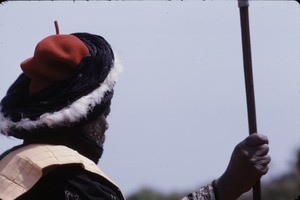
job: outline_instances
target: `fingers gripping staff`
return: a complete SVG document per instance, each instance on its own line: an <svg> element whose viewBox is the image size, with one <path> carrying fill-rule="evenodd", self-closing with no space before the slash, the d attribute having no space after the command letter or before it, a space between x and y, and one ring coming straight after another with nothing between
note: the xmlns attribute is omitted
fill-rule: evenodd
<svg viewBox="0 0 300 200"><path fill-rule="evenodd" d="M257 132L256 118L255 103L254 91L253 76L252 69L251 48L250 37L249 18L248 9L249 5L249 1L247 0L238 0L238 4L240 11L241 34L242 38L243 56L244 72L245 80L246 94L247 102L248 120L249 130L249 134L252 134ZM256 200L261 200L260 181L259 181L254 185L253 190L253 199Z"/></svg>

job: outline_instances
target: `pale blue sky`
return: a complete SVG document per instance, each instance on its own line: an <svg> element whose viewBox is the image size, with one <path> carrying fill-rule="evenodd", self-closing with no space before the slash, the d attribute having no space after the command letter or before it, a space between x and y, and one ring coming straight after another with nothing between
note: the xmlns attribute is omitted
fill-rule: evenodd
<svg viewBox="0 0 300 200"><path fill-rule="evenodd" d="M4 96L7 89L20 73L19 63L32 55L36 44L45 37L55 33L53 21L58 19L61 33L88 32L101 35L107 39L123 60L124 70L116 86L116 91L112 107L112 112L108 119L110 124L103 158L101 164L103 170L128 194L144 186L148 186L168 192L175 191L191 190L221 175L225 169L234 146L248 135L246 104L244 85L240 31L239 12L236 1L164 1L70 2L9 2L0 6L0 99ZM250 3L250 19L258 131L269 136L272 160L269 172L261 181L267 181L293 168L294 152L300 143L300 67L300 5L293 1L254 1ZM19 142L18 141L0 136L0 153Z"/></svg>

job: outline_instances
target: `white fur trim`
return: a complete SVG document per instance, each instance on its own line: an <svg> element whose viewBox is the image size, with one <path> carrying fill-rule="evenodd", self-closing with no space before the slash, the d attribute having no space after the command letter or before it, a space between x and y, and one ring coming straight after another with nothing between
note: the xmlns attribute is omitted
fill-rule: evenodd
<svg viewBox="0 0 300 200"><path fill-rule="evenodd" d="M25 118L21 119L22 120L18 122L14 122L9 118L5 117L2 112L0 106L0 133L6 135L11 135L10 130L13 127L17 129L22 129L29 130L43 126L46 126L51 128L55 127L59 125L66 125L74 123L79 121L82 117L86 117L89 111L93 109L96 105L100 104L105 93L106 92L112 90L118 78L118 76L122 70L122 66L119 57L115 53L114 67L110 71L108 75L102 84L96 89L89 94L75 101L67 107L55 112L51 113L45 113L35 120L30 120L29 118Z"/></svg>

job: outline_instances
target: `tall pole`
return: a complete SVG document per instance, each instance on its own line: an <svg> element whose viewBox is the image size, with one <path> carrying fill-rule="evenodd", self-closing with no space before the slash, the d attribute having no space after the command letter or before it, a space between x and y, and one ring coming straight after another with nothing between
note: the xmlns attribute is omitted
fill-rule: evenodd
<svg viewBox="0 0 300 200"><path fill-rule="evenodd" d="M242 38L243 58L244 72L245 82L246 96L247 102L248 122L249 130L249 134L257 133L256 116L255 102L254 89L253 77L252 66L251 49L250 36L249 15L248 10L249 4L248 0L238 0L238 3L240 11L241 34ZM261 200L261 193L260 180L254 185L253 190L253 200Z"/></svg>

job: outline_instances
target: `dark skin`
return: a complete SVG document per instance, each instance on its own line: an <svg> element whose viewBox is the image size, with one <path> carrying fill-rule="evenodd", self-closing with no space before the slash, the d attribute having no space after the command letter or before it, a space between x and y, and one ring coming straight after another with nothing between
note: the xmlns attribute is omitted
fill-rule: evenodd
<svg viewBox="0 0 300 200"><path fill-rule="evenodd" d="M102 143L106 142L105 141L105 133L107 129L108 131L109 125L107 121L107 118L109 115L111 111L111 109L109 105L105 110L103 114L98 118L100 126L103 127L101 131L101 134L103 138Z"/></svg>
<svg viewBox="0 0 300 200"><path fill-rule="evenodd" d="M265 135L255 133L249 136L244 140L237 145L232 153L230 161L226 170L222 176L215 181L215 185L217 189L219 198L221 200L235 200L244 193L250 190L253 186L261 177L267 173L269 169L268 166L271 160L270 156L268 154L269 150L268 143L268 139Z"/></svg>
<svg viewBox="0 0 300 200"><path fill-rule="evenodd" d="M101 115L97 118L95 122L91 122L91 123L84 126L83 129L85 133L86 134L90 135L99 145L102 145L105 141L105 133L106 131L109 127L109 125L107 121L107 118L111 111L110 106L107 106L107 107Z"/></svg>

